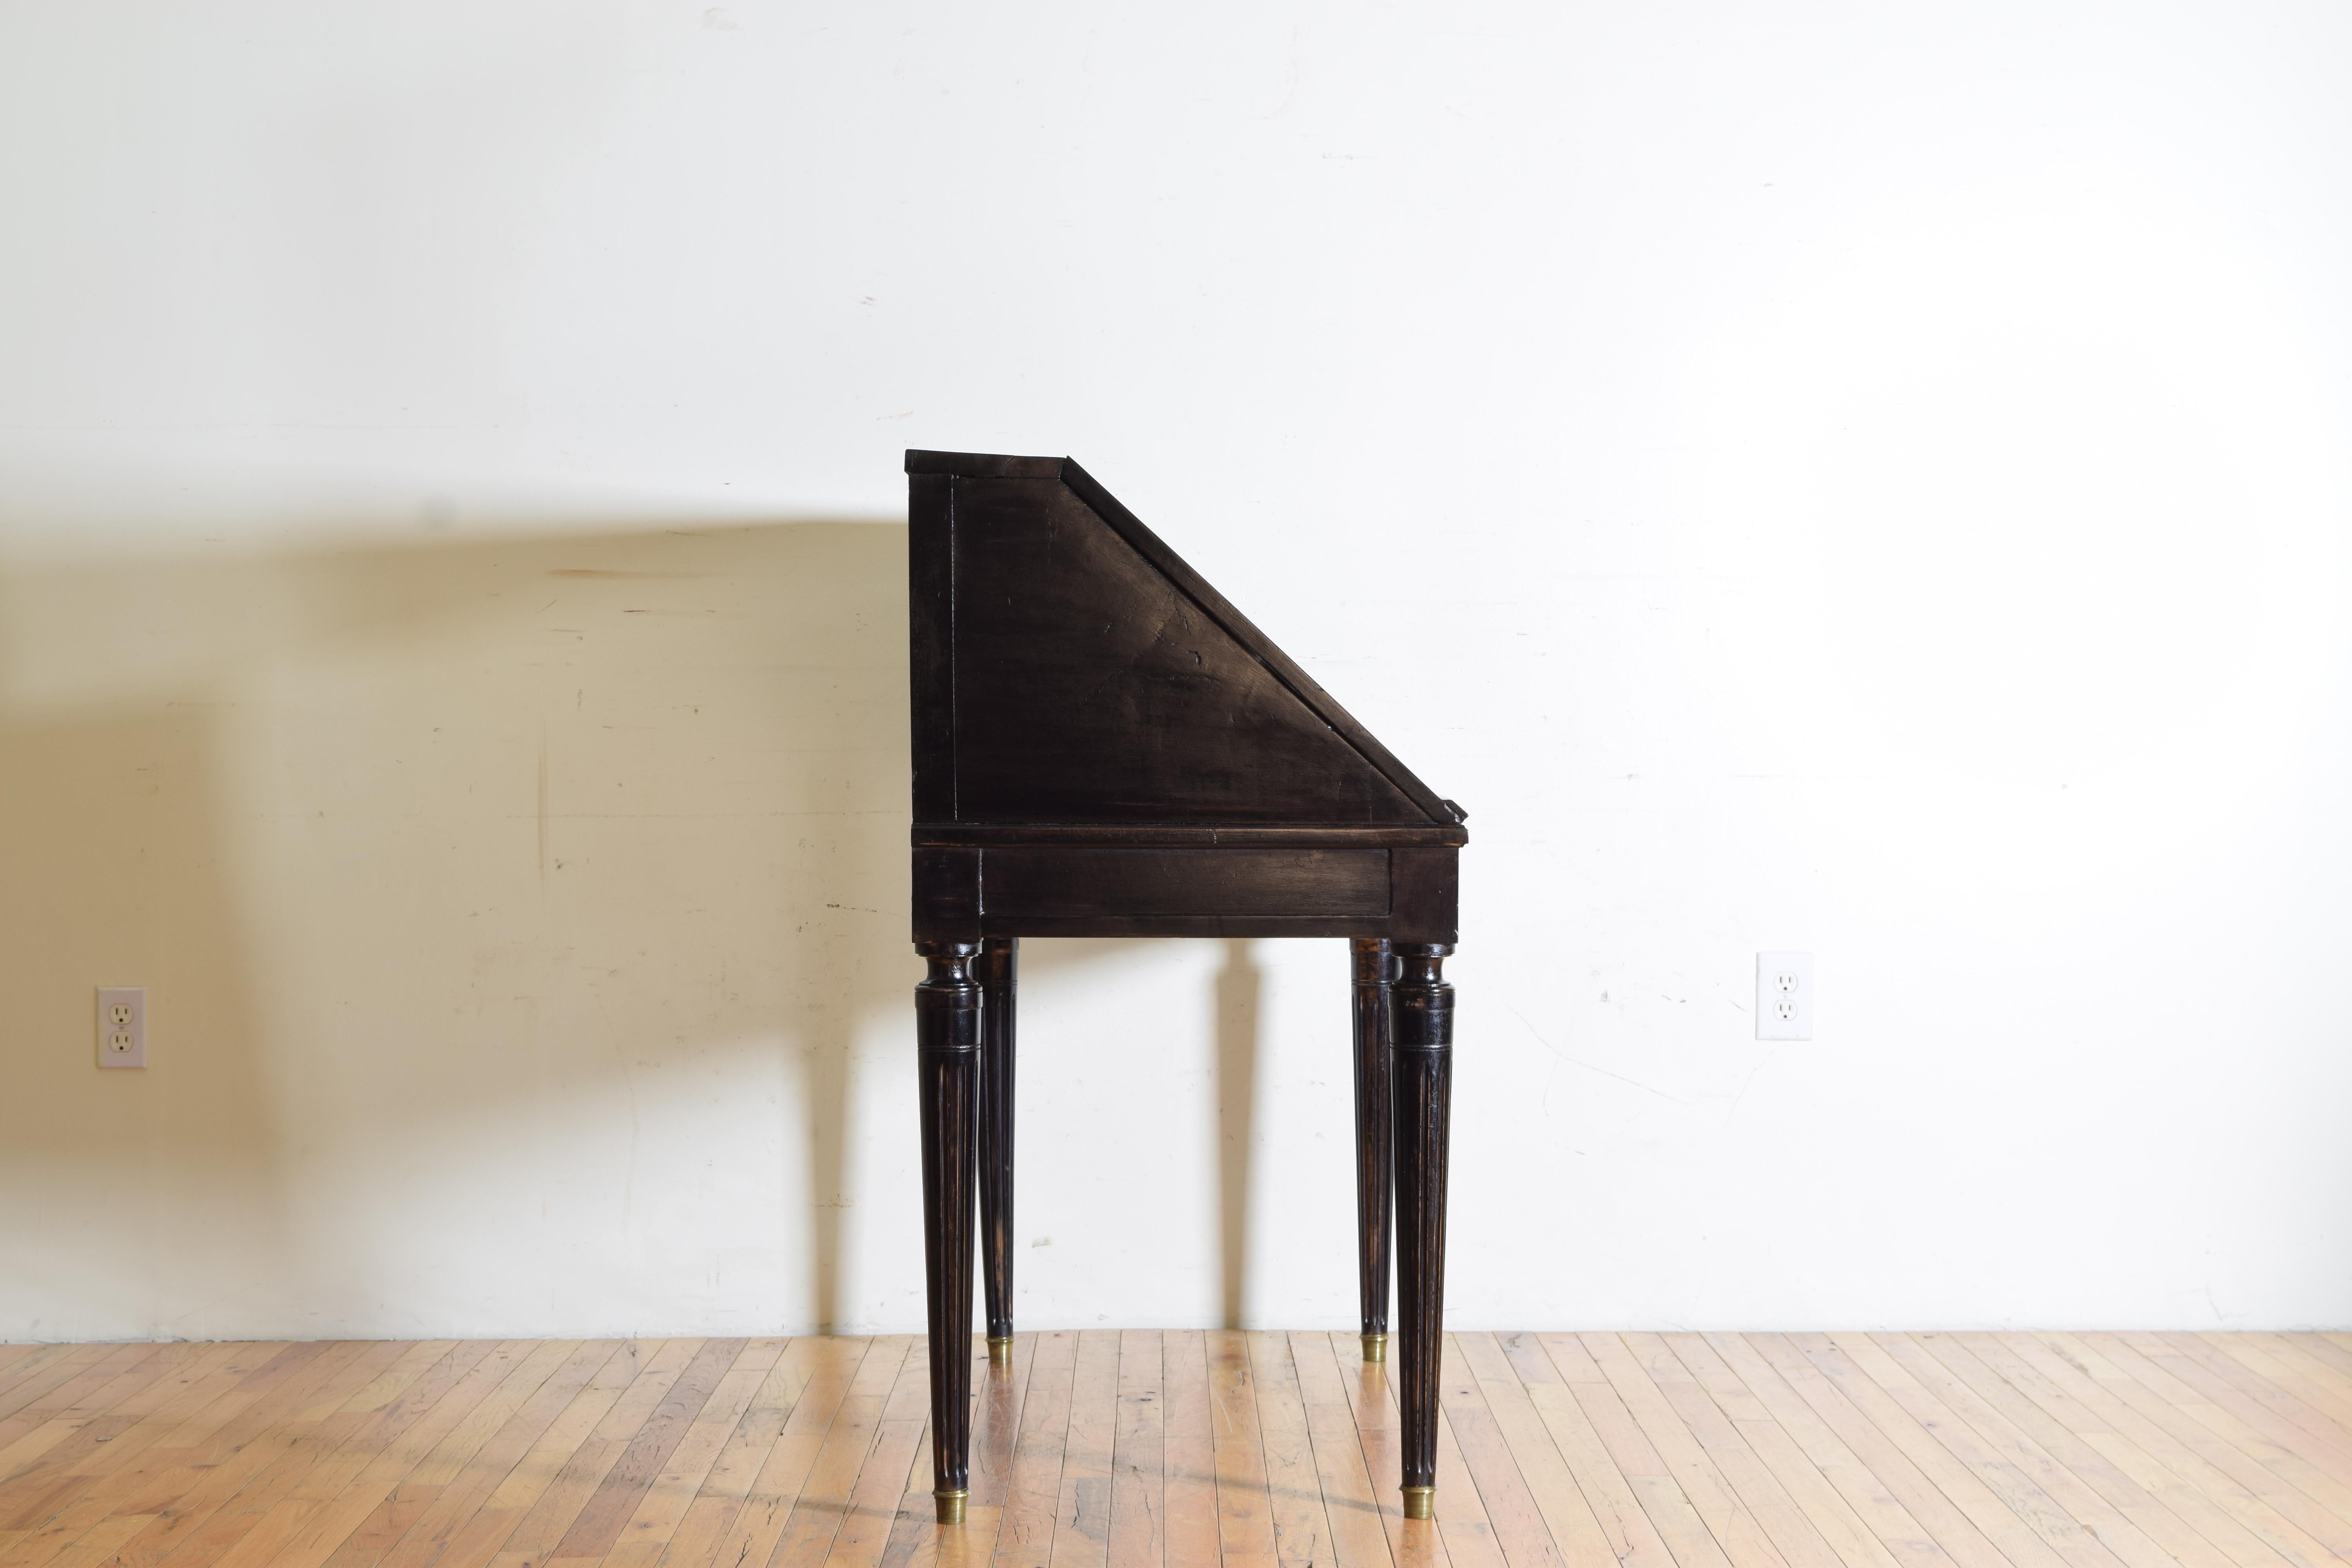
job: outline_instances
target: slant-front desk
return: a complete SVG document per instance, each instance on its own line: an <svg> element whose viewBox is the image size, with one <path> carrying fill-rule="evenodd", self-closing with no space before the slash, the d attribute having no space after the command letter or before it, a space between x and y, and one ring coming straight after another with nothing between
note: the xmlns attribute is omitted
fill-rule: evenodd
<svg viewBox="0 0 2352 1568"><path fill-rule="evenodd" d="M1457 937L1457 851L1467 842L1460 808L1436 795L1098 483L1066 458L909 451L914 938L929 968L917 993L935 1489L941 1521L962 1520L968 1476L974 1194L977 1198L992 1370L1010 1363L1015 973L1021 936L1346 937L1352 943L1361 1329L1366 1360L1384 1360L1392 1194L1397 1244L1403 1512L1430 1517L1435 1456L1453 995L1441 969Z"/></svg>

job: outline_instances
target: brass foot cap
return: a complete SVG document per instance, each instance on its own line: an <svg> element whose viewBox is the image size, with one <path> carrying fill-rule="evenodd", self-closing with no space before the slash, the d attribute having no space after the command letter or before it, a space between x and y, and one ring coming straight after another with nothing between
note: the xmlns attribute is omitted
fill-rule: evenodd
<svg viewBox="0 0 2352 1568"><path fill-rule="evenodd" d="M1364 1361L1369 1363L1385 1363L1389 1337L1384 1333L1367 1333L1360 1336Z"/></svg>
<svg viewBox="0 0 2352 1568"><path fill-rule="evenodd" d="M992 1365L1008 1366L1012 1363L1013 1341L1011 1335L1003 1336L990 1336L987 1341L989 1359Z"/></svg>
<svg viewBox="0 0 2352 1568"><path fill-rule="evenodd" d="M1431 1520L1433 1516L1433 1486L1402 1488L1403 1518L1414 1520Z"/></svg>
<svg viewBox="0 0 2352 1568"><path fill-rule="evenodd" d="M942 1524L960 1524L964 1523L968 1493L965 1489L934 1490L937 1522Z"/></svg>

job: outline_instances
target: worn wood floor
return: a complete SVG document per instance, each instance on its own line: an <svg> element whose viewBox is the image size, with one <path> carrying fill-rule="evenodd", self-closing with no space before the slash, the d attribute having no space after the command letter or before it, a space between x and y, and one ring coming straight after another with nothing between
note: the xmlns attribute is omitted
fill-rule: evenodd
<svg viewBox="0 0 2352 1568"><path fill-rule="evenodd" d="M1421 1564L1663 1568L2269 1568L2352 1562L2352 1334L1458 1334L1449 1339L1436 1521L1398 1517L1393 1400L1351 1334L1107 1331L1022 1335L1009 1376L978 1364L972 1505L960 1530L931 1523L923 1347L912 1339L0 1346L0 1568L782 1568L821 1564L1225 1565L1244 1568Z"/></svg>

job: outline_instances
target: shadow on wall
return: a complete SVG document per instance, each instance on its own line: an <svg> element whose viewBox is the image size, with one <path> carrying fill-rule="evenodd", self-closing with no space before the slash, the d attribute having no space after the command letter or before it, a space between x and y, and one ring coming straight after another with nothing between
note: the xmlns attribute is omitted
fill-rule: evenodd
<svg viewBox="0 0 2352 1568"><path fill-rule="evenodd" d="M735 1310L744 1332L844 1323L856 1172L860 1024L906 1014L919 966L907 942L905 529L882 522L800 522L238 556L0 568L0 1338L205 1337L657 1325ZM1246 942L1227 943L1217 1007L1224 1314L1243 1321L1259 984ZM143 1073L96 1069L92 986L148 986L152 1066ZM1108 943L1041 943L1031 972L1107 956Z"/></svg>
<svg viewBox="0 0 2352 1568"><path fill-rule="evenodd" d="M1259 1095L1260 1016L1263 980L1249 941L1227 938L1216 983L1216 1075L1220 1142L1219 1151L1220 1302L1225 1328L1242 1328L1253 1321L1247 1294L1255 1121Z"/></svg>
<svg viewBox="0 0 2352 1568"><path fill-rule="evenodd" d="M0 1276L0 1339L145 1332L151 1307L119 1299L144 1292L166 1256L182 1256L173 1298L215 1299L273 1268L291 1247L280 1202L284 1183L268 1070L252 1047L260 1028L225 860L216 737L205 707L185 698L135 712L116 709L0 717L0 1185L9 1195L0 1213L9 1266ZM100 1074L95 1067L94 985L144 983L167 1004L149 1030L170 1043L159 1071ZM207 1238L200 1248L176 1245L189 1236Z"/></svg>

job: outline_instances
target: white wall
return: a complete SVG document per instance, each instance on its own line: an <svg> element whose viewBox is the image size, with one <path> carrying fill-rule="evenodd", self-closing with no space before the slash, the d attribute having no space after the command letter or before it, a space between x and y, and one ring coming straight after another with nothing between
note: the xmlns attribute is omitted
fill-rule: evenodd
<svg viewBox="0 0 2352 1568"><path fill-rule="evenodd" d="M1076 454L1473 819L1467 857L1451 1304L1463 1324L1601 1327L2352 1324L2352 15L2326 4L1853 5L992 6L412 0L370 6L40 3L0 10L0 1337L906 1330L920 1318L904 889L903 447ZM1025 995L1021 1309L1027 1325L1350 1322L1344 962L1337 944L1031 944ZM1747 1009L1756 951L1817 954L1819 1038L1759 1045ZM93 1068L91 986L151 986L152 1068Z"/></svg>

